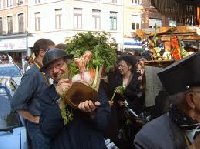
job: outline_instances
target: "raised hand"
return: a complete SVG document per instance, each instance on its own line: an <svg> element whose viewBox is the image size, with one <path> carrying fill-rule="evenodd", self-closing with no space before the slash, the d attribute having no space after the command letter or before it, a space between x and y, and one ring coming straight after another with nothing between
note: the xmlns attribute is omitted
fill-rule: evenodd
<svg viewBox="0 0 200 149"><path fill-rule="evenodd" d="M85 101L80 103L78 106L79 109L84 112L93 112L99 105L100 107L100 102L92 102L91 100L87 100Z"/></svg>

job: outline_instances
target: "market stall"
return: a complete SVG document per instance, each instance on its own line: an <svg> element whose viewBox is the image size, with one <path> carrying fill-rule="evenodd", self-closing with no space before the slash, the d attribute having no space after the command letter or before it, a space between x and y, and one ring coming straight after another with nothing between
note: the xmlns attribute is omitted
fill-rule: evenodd
<svg viewBox="0 0 200 149"><path fill-rule="evenodd" d="M155 100L159 93L162 89L162 86L157 75L158 72L162 69L176 61L178 61L183 58L193 53L198 51L200 48L200 30L198 27L184 26L178 26L176 27L163 27L157 28L152 32L139 30L137 31L138 35L146 41L146 50L150 53L151 57L151 60L145 61L145 105L146 107L150 107L155 105Z"/></svg>

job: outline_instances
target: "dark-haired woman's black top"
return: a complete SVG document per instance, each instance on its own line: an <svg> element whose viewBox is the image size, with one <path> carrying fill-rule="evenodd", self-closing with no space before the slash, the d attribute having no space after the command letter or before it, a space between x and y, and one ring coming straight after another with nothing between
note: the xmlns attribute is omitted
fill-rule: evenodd
<svg viewBox="0 0 200 149"><path fill-rule="evenodd" d="M128 85L125 89L123 96L122 96L118 94L115 95L114 100L116 102L120 100L126 100L128 103L128 107L132 109L132 110L138 114L141 112L142 112L144 103L143 99L141 99L142 90L140 88L140 84L141 86L139 79L138 81L139 74L137 72L133 72L133 76L132 79ZM113 73L109 74L108 81L108 94L109 98L111 98L113 94L116 87L118 86L122 86L123 79L121 74L118 72Z"/></svg>

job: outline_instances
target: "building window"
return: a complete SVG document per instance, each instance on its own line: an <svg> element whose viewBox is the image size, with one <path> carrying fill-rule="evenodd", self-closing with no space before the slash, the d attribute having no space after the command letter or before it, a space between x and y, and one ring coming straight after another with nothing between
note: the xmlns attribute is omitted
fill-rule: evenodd
<svg viewBox="0 0 200 149"><path fill-rule="evenodd" d="M132 23L132 30L135 30L140 28L139 25L139 23Z"/></svg>
<svg viewBox="0 0 200 149"><path fill-rule="evenodd" d="M132 18L132 28L131 26L132 30L136 30L141 28L141 17L137 15L133 15Z"/></svg>
<svg viewBox="0 0 200 149"><path fill-rule="evenodd" d="M42 1L39 0L35 0L35 4L38 4Z"/></svg>
<svg viewBox="0 0 200 149"><path fill-rule="evenodd" d="M138 5L142 4L142 0L132 0L132 4L134 4Z"/></svg>
<svg viewBox="0 0 200 149"><path fill-rule="evenodd" d="M24 15L25 14L22 13L18 14L18 27L19 33L23 33L24 31Z"/></svg>
<svg viewBox="0 0 200 149"><path fill-rule="evenodd" d="M2 1L0 0L0 9L2 9L3 8Z"/></svg>
<svg viewBox="0 0 200 149"><path fill-rule="evenodd" d="M40 31L40 13L38 12L36 13L35 14L35 31Z"/></svg>
<svg viewBox="0 0 200 149"><path fill-rule="evenodd" d="M162 26L162 20L158 19L154 19L153 18L149 19L149 28L157 28Z"/></svg>
<svg viewBox="0 0 200 149"><path fill-rule="evenodd" d="M16 1L17 5L22 5L23 4L23 0L18 0Z"/></svg>
<svg viewBox="0 0 200 149"><path fill-rule="evenodd" d="M111 3L117 3L117 0L111 0Z"/></svg>
<svg viewBox="0 0 200 149"><path fill-rule="evenodd" d="M13 6L13 0L7 0L7 7L9 7Z"/></svg>
<svg viewBox="0 0 200 149"><path fill-rule="evenodd" d="M77 29L81 29L82 27L82 8L74 8L74 28Z"/></svg>
<svg viewBox="0 0 200 149"><path fill-rule="evenodd" d="M93 28L96 29L101 29L101 11L96 9L92 9L92 13L93 23Z"/></svg>
<svg viewBox="0 0 200 149"><path fill-rule="evenodd" d="M192 5L188 5L186 6L186 10L189 14L190 13L194 12L193 6Z"/></svg>
<svg viewBox="0 0 200 149"><path fill-rule="evenodd" d="M3 33L3 20L1 16L0 18L0 35L4 34Z"/></svg>
<svg viewBox="0 0 200 149"><path fill-rule="evenodd" d="M117 12L110 11L110 30L117 30Z"/></svg>
<svg viewBox="0 0 200 149"><path fill-rule="evenodd" d="M174 27L176 26L176 21L170 19L169 22L169 26Z"/></svg>
<svg viewBox="0 0 200 149"><path fill-rule="evenodd" d="M7 16L8 30L8 34L12 34L13 32L13 17L11 16Z"/></svg>
<svg viewBox="0 0 200 149"><path fill-rule="evenodd" d="M55 9L55 29L61 29L61 25L62 15L62 9Z"/></svg>

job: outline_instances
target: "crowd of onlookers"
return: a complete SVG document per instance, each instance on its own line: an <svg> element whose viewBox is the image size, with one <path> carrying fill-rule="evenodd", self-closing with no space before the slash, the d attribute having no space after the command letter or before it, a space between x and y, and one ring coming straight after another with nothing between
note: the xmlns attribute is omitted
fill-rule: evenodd
<svg viewBox="0 0 200 149"><path fill-rule="evenodd" d="M119 54L117 60L114 70L111 70L107 75L107 80L105 83L106 85L104 86L108 95L108 99L111 99L115 91L116 87L123 86L125 90L124 94L122 96L118 94L113 100L114 104L111 106L112 112L111 117L111 122L108 126L106 130L104 135L105 139L110 139L111 143L109 145L110 147L112 142L113 143L121 149L133 146L132 141L135 134L140 129L143 124L137 124L136 120L138 116L144 108L144 100L145 84L144 67L146 59L136 51L130 51L117 53ZM36 60L34 55L25 57L24 69L26 74L29 69L33 66L33 67L37 66ZM11 56L3 52L0 56L1 63L6 63L13 62ZM65 44L57 44L56 48L64 49ZM27 92L32 85L33 87L33 82L29 84L25 83L27 85ZM23 97L17 98L14 95L14 99L17 100L21 99ZM29 136L33 132L28 129ZM22 90L20 90L17 93L21 94ZM42 76L39 78L41 79L44 77ZM34 76L33 73L30 77ZM28 128L30 126L25 126ZM37 67L35 68L37 71ZM37 51L36 54L37 56Z"/></svg>
<svg viewBox="0 0 200 149"><path fill-rule="evenodd" d="M0 53L0 64L9 63L11 60L11 58L8 54L4 53Z"/></svg>
<svg viewBox="0 0 200 149"><path fill-rule="evenodd" d="M55 149L61 148L90 149L105 148L105 140L109 145L113 144L113 148L126 149L134 149L135 145L142 148L138 144L143 143L143 139L137 137L136 142L137 144L134 144L135 136L142 128L147 121L144 112L146 110L145 103L145 65L147 61L154 59L151 51L147 50L140 52L132 50L117 53L117 60L112 69L104 74L104 79L101 80L100 86L98 92L98 101L85 100L85 101L78 103L74 110L72 106L64 105L63 101L64 93L68 91L73 83L69 78L65 78L64 76L69 73L69 62L71 62L72 57L64 51L66 45L60 44L57 47L54 42L48 39L40 39L35 42L32 51L35 56L26 57L25 74L22 79L21 83L13 97L12 104L12 109L19 113L25 120L30 145L34 149ZM165 91L158 93L164 95L159 97L163 99L168 96ZM181 89L174 87L174 93L184 90L186 86ZM81 96L77 95L76 100L82 100ZM48 81L52 78L52 82ZM162 75L169 72L164 72ZM178 109L171 109L176 111ZM9 61L9 56L7 60Z"/></svg>

